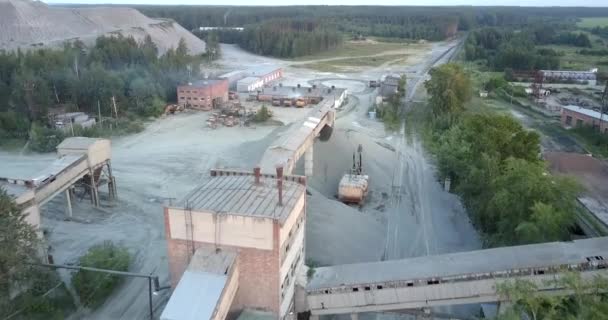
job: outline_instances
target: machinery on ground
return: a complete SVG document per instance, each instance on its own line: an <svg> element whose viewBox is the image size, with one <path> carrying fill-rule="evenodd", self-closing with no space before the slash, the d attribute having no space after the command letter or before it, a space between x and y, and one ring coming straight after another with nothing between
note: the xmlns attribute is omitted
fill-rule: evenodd
<svg viewBox="0 0 608 320"><path fill-rule="evenodd" d="M341 179L339 185L338 196L339 200L345 203L355 203L362 205L368 193L369 187L369 176L364 174L362 168L362 146L359 145L356 153L353 153L353 165L349 173L345 174ZM358 163L356 156L358 152Z"/></svg>

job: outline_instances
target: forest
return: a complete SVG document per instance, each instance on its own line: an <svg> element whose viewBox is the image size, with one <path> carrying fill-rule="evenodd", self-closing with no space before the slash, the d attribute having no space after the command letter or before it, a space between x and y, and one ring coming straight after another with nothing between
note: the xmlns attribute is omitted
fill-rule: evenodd
<svg viewBox="0 0 608 320"><path fill-rule="evenodd" d="M482 59L486 60L488 67L495 71L502 71L506 69L523 70L552 69L558 69L560 65L559 53L554 50L536 48L536 45L549 44L557 44L570 45L583 48L591 48L591 41L585 33L563 32L557 32L552 26L539 26L539 27L516 31L489 27L472 31L465 45L465 58L470 61Z"/></svg>
<svg viewBox="0 0 608 320"><path fill-rule="evenodd" d="M545 163L540 157L540 136L535 132L524 129L513 117L491 113L478 113L467 110L472 90L470 77L459 64L445 64L431 71L431 79L425 83L430 96L429 105L429 139L430 149L436 156L440 175L451 180L452 190L461 196L473 223L483 236L485 246L491 247L565 240L569 239L576 211L576 196L580 190L578 185L571 178L550 175Z"/></svg>
<svg viewBox="0 0 608 320"><path fill-rule="evenodd" d="M60 133L46 128L49 121L48 115L54 112L82 111L95 115L100 115L117 126L121 123L126 125L126 119L158 115L163 109L166 101L175 101L175 89L177 84L192 76L196 76L198 71L190 67L198 57L190 57L185 42L181 40L178 47L158 57L158 49L149 37L139 44L132 38L118 37L98 37L94 46L87 48L80 42L65 45L61 50L51 49L42 49L24 52L0 52L0 140L9 139L27 140L30 135L41 136L60 136ZM31 145L39 151L47 151L52 148L53 143L42 141Z"/></svg>
<svg viewBox="0 0 608 320"><path fill-rule="evenodd" d="M342 37L337 31L324 27L310 20L301 20L271 20L260 24L253 27L247 28L243 31L238 43L241 47L256 54L280 57L292 57L308 55L328 50L337 47L342 42Z"/></svg>

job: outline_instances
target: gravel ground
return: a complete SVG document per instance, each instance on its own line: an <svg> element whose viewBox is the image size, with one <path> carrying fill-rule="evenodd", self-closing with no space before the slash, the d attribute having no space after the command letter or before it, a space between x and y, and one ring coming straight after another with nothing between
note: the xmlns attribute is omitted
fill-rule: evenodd
<svg viewBox="0 0 608 320"><path fill-rule="evenodd" d="M307 232L307 258L322 264L340 264L466 250L478 247L479 243L457 197L443 191L421 146L416 140L405 140L404 135L385 132L382 123L367 118L367 111L375 97L375 91L368 88L363 80L376 79L388 72L404 72L419 80L424 78L424 65L434 60L451 45L437 42L421 60L427 62L415 65L383 66L355 74L333 74L288 67L289 62L251 55L233 46L223 45L222 69L236 69L262 64L277 64L285 67L286 77L284 83L308 83L315 81L348 88L351 93L348 104L339 113L333 135L328 142L316 142L314 156L314 175L310 180L310 189ZM168 282L162 206L171 199L178 199L208 176L208 170L214 167L251 168L258 162L264 151L286 127L267 126L223 128L212 130L204 128L207 113L184 113L153 121L142 133L113 140L113 168L117 179L119 201L94 210L87 201L75 202L73 222L63 220L64 201L60 196L43 207L43 223L56 263L72 263L91 246L105 240L112 240L126 246L136 257L131 271L157 274L161 276L161 285ZM147 315L147 282L135 279L129 280L100 308L94 312L83 310L72 318L103 319L145 319ZM348 206L335 200L339 178L351 167L352 153L360 143L363 148L363 167L371 179L370 197L362 207ZM44 167L55 155L22 155L15 153L0 153L0 176L27 176ZM277 117L286 124L304 115L299 109L276 109ZM153 298L159 314L169 295L166 291ZM394 192L394 176L398 176L400 192ZM413 91L417 88L416 81L412 81ZM397 175L394 168L401 168Z"/></svg>

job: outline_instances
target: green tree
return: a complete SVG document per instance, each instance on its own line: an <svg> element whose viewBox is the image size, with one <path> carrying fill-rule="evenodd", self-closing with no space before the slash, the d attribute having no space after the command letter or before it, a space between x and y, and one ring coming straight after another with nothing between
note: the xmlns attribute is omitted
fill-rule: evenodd
<svg viewBox="0 0 608 320"><path fill-rule="evenodd" d="M464 111L466 103L471 99L472 93L472 89L471 80L460 65L451 63L445 64L430 71L431 79L425 82L425 86L430 96L429 103L433 113L437 117L443 115L455 115Z"/></svg>
<svg viewBox="0 0 608 320"><path fill-rule="evenodd" d="M538 292L538 286L532 282L524 280L507 281L497 285L497 291L502 298L512 303L504 314L498 315L497 320L518 320L524 317L531 319L545 320L606 319L608 308L608 299L605 293L608 288L608 282L605 278L598 276L590 280L583 280L579 272L570 272L544 284L568 291L569 294L559 295L546 294Z"/></svg>
<svg viewBox="0 0 608 320"><path fill-rule="evenodd" d="M37 261L37 256L38 240L36 232L31 224L27 223L25 215L3 188L0 188L0 310L6 310L10 310L9 306L11 302L9 299L11 290L25 284L32 275L32 267L27 263ZM0 311L0 315L4 314Z"/></svg>
<svg viewBox="0 0 608 320"><path fill-rule="evenodd" d="M120 276L104 273L81 270L73 275L72 282L83 304L89 307L95 308L101 305L105 300L122 281L124 278ZM131 257L128 251L124 248L116 245L109 241L107 241L101 244L91 247L87 253L79 259L79 265L82 266L121 271L128 271L131 261Z"/></svg>

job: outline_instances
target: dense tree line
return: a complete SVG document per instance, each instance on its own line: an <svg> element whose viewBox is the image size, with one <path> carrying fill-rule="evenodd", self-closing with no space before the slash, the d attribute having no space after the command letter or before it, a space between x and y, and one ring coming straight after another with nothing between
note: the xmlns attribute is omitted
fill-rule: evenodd
<svg viewBox="0 0 608 320"><path fill-rule="evenodd" d="M451 179L453 190L461 196L474 224L483 235L487 246L496 246L543 242L569 239L569 227L573 226L578 186L572 179L549 175L545 163L540 158L540 138L537 133L525 130L516 120L508 116L492 114L479 114L466 112L466 105L470 97L471 86L468 77L459 66L448 64L435 69L426 85L431 98L429 102L432 112L433 134L432 149L436 154L441 175ZM469 93L459 94L462 90Z"/></svg>
<svg viewBox="0 0 608 320"><path fill-rule="evenodd" d="M483 28L474 31L470 34L465 45L465 58L468 60L477 60L482 59L487 61L487 65L494 70L498 71L502 71L506 69L523 70L550 69L559 69L559 54L553 50L536 48L537 43L547 43L553 41L554 36L549 36L542 29L521 31L517 32L495 28Z"/></svg>
<svg viewBox="0 0 608 320"><path fill-rule="evenodd" d="M67 44L60 50L46 49L24 52L0 52L0 138L27 138L30 133L30 124L37 122L43 127L48 125L48 111L58 107L66 111L83 111L96 116L100 113L103 117L129 116L138 115L143 116L158 115L164 106L164 101L175 101L175 89L177 84L196 74L197 70L191 67L194 58L188 55L188 51L184 41L180 41L180 45L159 57L156 45L148 37L139 44L131 37L114 36L98 38L94 46L88 48L79 42Z"/></svg>
<svg viewBox="0 0 608 320"><path fill-rule="evenodd" d="M430 17L438 17L457 16L462 30L478 26L505 26L526 25L547 21L567 21L576 22L578 17L599 17L608 16L608 8L576 7L475 7L465 6L461 7L387 6L268 6L261 7L243 6L157 6L143 5L135 7L148 16L172 18L188 29L194 29L203 26L225 26L238 27L278 18L310 18L328 20L334 20L340 24L349 22L359 26L371 25L371 22L394 24L402 24L407 20L414 22L422 23Z"/></svg>
<svg viewBox="0 0 608 320"><path fill-rule="evenodd" d="M308 55L334 48L338 46L342 40L342 36L336 31L321 26L315 22L307 20L270 20L254 27L246 28L239 42L241 47L257 54L274 56L279 57L294 57Z"/></svg>
<svg viewBox="0 0 608 320"><path fill-rule="evenodd" d="M591 31L592 34L599 36L605 39L608 39L608 26L602 27L601 27L597 26L599 27L594 27Z"/></svg>
<svg viewBox="0 0 608 320"><path fill-rule="evenodd" d="M583 279L580 273L571 272L562 277L556 278L547 283L556 288L562 288L570 295L557 295L540 292L538 286L530 281L522 280L508 281L500 284L497 289L502 298L511 302L496 319L501 320L537 319L550 320L577 319L605 319L608 312L608 297L606 293L608 286L608 281L605 277L597 276L592 279Z"/></svg>

